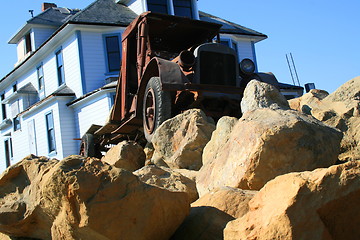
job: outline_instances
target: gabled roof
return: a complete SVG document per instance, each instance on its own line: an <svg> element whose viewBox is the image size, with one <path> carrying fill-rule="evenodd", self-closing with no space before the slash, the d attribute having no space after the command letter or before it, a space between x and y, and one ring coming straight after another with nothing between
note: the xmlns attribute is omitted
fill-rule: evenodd
<svg viewBox="0 0 360 240"><path fill-rule="evenodd" d="M43 25L52 27L56 28L59 27L69 20L69 18L81 10L74 10L66 8L48 8L48 9L27 21L25 25L14 35L13 35L9 41L10 44L16 44L22 36L26 34L34 25Z"/></svg>
<svg viewBox="0 0 360 240"><path fill-rule="evenodd" d="M73 10L73 9L53 7L54 8L49 8L43 12L38 15L27 21L28 24L38 24L56 26L60 26L66 22L69 18L80 11L81 10L77 9Z"/></svg>
<svg viewBox="0 0 360 240"><path fill-rule="evenodd" d="M96 24L117 25L126 26L130 24L138 15L127 7L121 4L117 4L112 0L97 0L84 9L69 20L70 23L77 23Z"/></svg>
<svg viewBox="0 0 360 240"><path fill-rule="evenodd" d="M267 39L267 35L261 33L256 31L237 24L212 15L201 11L199 11L200 20L205 21L221 24L222 26L219 33L235 34L252 36L259 37L263 39Z"/></svg>

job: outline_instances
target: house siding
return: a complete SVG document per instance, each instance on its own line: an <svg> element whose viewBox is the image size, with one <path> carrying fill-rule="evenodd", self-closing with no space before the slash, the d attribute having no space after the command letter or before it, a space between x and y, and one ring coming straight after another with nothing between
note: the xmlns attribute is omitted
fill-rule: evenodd
<svg viewBox="0 0 360 240"><path fill-rule="evenodd" d="M79 58L78 39L76 34L74 34L62 45L63 47L63 57L64 65L65 79L65 83L68 87L74 91L77 97L79 97L83 95L81 75L80 61Z"/></svg>
<svg viewBox="0 0 360 240"><path fill-rule="evenodd" d="M48 28L35 28L33 29L34 35L34 45L35 49L37 49L53 34L56 29Z"/></svg>
<svg viewBox="0 0 360 240"><path fill-rule="evenodd" d="M59 124L54 127L58 127L60 131L60 135L58 138L56 135L57 143L60 149L57 149L58 153L58 157L61 159L67 156L71 155L78 154L78 141L74 140L77 136L76 132L75 115L73 109L66 106L70 99L60 99L57 104L59 115L57 119L58 123ZM54 122L55 124L55 117ZM60 120L61 117L61 122Z"/></svg>
<svg viewBox="0 0 360 240"><path fill-rule="evenodd" d="M79 105L74 108L75 114L75 121L77 124L76 128L78 134L77 139L83 136L92 124L100 125L104 125L108 117L111 106L111 98L109 94L105 93L100 94L84 104Z"/></svg>
<svg viewBox="0 0 360 240"><path fill-rule="evenodd" d="M93 32L82 32L82 45L84 61L83 60L84 71L84 75L86 83L86 87L85 92L90 92L104 85L105 74L106 72L103 38L101 33Z"/></svg>
<svg viewBox="0 0 360 240"><path fill-rule="evenodd" d="M106 56L104 40L104 35L120 35L125 28L115 28L102 32L89 32L81 31L81 39L83 58L83 67L84 75L86 83L86 87L85 92L90 92L103 86L107 77L114 76L114 74L115 73L108 73L106 63ZM116 72L115 76L119 76Z"/></svg>
<svg viewBox="0 0 360 240"><path fill-rule="evenodd" d="M255 58L253 54L253 43L252 45L251 41L239 40L241 41L237 41L238 47L239 57L239 61L240 61L245 58L248 58L254 61L255 61Z"/></svg>
<svg viewBox="0 0 360 240"><path fill-rule="evenodd" d="M137 14L139 15L144 12L147 11L146 2L145 0L131 0L127 5L129 8Z"/></svg>

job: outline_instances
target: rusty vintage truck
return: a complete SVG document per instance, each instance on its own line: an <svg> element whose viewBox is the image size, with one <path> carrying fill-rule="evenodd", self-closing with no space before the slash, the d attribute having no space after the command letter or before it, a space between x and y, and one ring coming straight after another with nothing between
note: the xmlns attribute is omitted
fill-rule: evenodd
<svg viewBox="0 0 360 240"><path fill-rule="evenodd" d="M192 108L200 108L208 115L216 119L226 115L240 117L241 113L239 104L246 85L251 79L255 79L277 85L277 79L270 73L255 73L255 65L251 59L243 59L240 63L235 50L219 43L220 39L219 31L222 26L214 23L150 12L146 12L133 21L126 29L122 38L122 53L121 70L117 85L115 100L107 122L104 126L93 125L82 138L80 149L80 154L84 156L100 156L108 147L125 139L138 138L144 137L149 143L155 131L162 122L185 110Z"/></svg>

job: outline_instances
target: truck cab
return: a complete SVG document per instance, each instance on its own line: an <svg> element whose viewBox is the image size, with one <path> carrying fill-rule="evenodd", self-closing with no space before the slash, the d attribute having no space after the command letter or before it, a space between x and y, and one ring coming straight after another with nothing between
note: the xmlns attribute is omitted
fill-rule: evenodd
<svg viewBox="0 0 360 240"><path fill-rule="evenodd" d="M271 74L255 73L255 64L249 59L245 59L239 62L236 52L231 48L220 44L219 33L221 25L213 23L157 13L147 12L142 14L129 25L123 34L122 43L122 50L121 71L118 81L114 105L110 113L108 122L103 126L92 126L84 136L81 146L80 154L87 156L106 151L106 145L117 144L120 140L144 136L149 143L155 131L164 121L190 108L199 108L216 120L225 115L237 117L241 117L240 102L247 83L252 79L256 79L277 85L276 78Z"/></svg>

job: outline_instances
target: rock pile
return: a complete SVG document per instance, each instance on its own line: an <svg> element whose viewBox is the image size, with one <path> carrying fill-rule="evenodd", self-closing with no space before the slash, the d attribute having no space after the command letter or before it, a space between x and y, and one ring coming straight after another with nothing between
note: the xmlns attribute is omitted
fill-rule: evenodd
<svg viewBox="0 0 360 240"><path fill-rule="evenodd" d="M122 169L113 167L96 159L87 159L77 156L71 156L61 161L44 159L32 156L9 168L2 176L0 180L0 231L13 237L23 237L41 239L125 239L168 239L182 222L189 212L190 204L187 193L172 192L143 183L134 175L130 172Z"/></svg>
<svg viewBox="0 0 360 240"><path fill-rule="evenodd" d="M108 152L102 160L70 156L60 161L32 155L6 170L0 177L0 230L5 236L41 239L107 239L147 239L197 240L220 239L360 239L357 223L360 219L360 162L359 146L360 136L360 78L354 78L330 95L324 91L313 90L298 99L287 101L278 91L270 85L253 80L246 87L241 105L243 114L242 118L223 117L216 124L200 110L193 109L166 121L157 130L150 145L144 150L135 142L122 142Z"/></svg>
<svg viewBox="0 0 360 240"><path fill-rule="evenodd" d="M360 81L360 77L357 77L347 82L330 95L324 91L316 90L312 90L308 93L297 99L290 100L290 104L292 108L304 113L311 115L321 121L340 130L344 133L344 137L341 143L341 151L339 157L339 161L360 160Z"/></svg>

